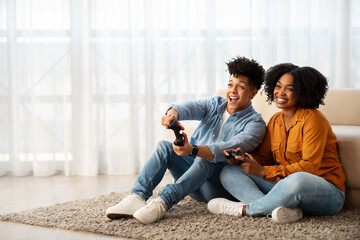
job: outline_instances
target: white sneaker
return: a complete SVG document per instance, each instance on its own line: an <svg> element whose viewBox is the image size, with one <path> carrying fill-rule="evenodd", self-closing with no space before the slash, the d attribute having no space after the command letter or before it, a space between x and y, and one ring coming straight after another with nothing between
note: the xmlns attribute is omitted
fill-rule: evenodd
<svg viewBox="0 0 360 240"><path fill-rule="evenodd" d="M283 207L279 207L275 209L272 212L271 216L274 222L282 224L287 223L295 222L300 220L303 216L303 213L301 209L299 208L291 208Z"/></svg>
<svg viewBox="0 0 360 240"><path fill-rule="evenodd" d="M135 194L130 194L132 195L128 195L122 199L119 203L112 207L109 207L106 211L106 216L111 219L115 219L128 216L132 216L136 210L137 210L145 206L146 204L145 200L143 199L139 196Z"/></svg>
<svg viewBox="0 0 360 240"><path fill-rule="evenodd" d="M240 217L242 216L242 212L243 206L247 205L241 202L236 202L228 200L224 198L216 198L211 200L208 203L208 209L211 213L216 214L224 214L236 216Z"/></svg>
<svg viewBox="0 0 360 240"><path fill-rule="evenodd" d="M136 211L133 216L143 224L147 224L152 223L162 218L167 210L166 204L162 198L158 197L157 198L150 200L148 204L145 206Z"/></svg>

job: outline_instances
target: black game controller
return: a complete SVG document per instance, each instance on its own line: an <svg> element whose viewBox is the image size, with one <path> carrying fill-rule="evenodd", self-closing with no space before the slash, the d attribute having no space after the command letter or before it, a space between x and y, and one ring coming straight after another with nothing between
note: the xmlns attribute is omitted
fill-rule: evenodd
<svg viewBox="0 0 360 240"><path fill-rule="evenodd" d="M245 161L237 159L234 157L240 156L248 159L248 158L245 153L246 152L238 151L230 150L226 150L227 154L226 156L225 154L225 158L228 159L232 159L232 158L236 160L237 162L237 164L241 164L245 162Z"/></svg>
<svg viewBox="0 0 360 240"><path fill-rule="evenodd" d="M175 134L176 138L174 142L174 145L180 146L184 146L184 137L180 132L181 129L178 124L176 120L172 120L168 126L168 128L173 130Z"/></svg>

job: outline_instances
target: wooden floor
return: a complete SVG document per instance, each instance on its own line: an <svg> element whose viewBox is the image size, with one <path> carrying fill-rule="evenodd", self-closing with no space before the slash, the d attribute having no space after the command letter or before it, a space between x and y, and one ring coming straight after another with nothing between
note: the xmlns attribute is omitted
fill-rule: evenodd
<svg viewBox="0 0 360 240"><path fill-rule="evenodd" d="M56 176L44 178L30 177L14 177L10 176L0 177L0 214L3 214L41 207L74 200L90 198L114 192L121 192L130 190L137 176L115 176L102 175L95 177L74 177ZM87 240L120 239L118 238L101 235L57 229L40 227L23 224L19 224L0 221L0 239L13 240L23 239L70 240ZM163 186L172 181L170 174L166 174L159 186Z"/></svg>

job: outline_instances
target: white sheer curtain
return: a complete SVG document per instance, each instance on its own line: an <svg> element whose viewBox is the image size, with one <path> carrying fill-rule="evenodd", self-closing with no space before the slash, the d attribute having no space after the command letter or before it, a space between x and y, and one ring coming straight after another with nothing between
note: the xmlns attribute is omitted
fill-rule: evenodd
<svg viewBox="0 0 360 240"><path fill-rule="evenodd" d="M238 55L256 59L266 68L281 62L292 62L299 65L309 65L318 69L328 77L331 87L360 88L360 19L357 15L360 8L360 1L322 0L147 0L0 0L0 174L48 176L58 173L68 175L133 174L140 170L157 141L164 138L165 130L160 124L160 118L170 103L213 96L218 88L225 88L228 77L225 62Z"/></svg>

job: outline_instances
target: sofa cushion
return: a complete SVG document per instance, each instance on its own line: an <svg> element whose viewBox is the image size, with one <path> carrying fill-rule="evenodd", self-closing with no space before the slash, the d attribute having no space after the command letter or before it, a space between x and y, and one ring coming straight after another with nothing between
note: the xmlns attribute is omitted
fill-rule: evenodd
<svg viewBox="0 0 360 240"><path fill-rule="evenodd" d="M352 126L336 125L332 125L332 128L337 138L340 158L346 178L346 187L351 188L360 189L360 174L359 176L360 170L360 126Z"/></svg>
<svg viewBox="0 0 360 240"><path fill-rule="evenodd" d="M331 125L349 125L360 126L360 98L359 89L329 89L326 96L324 100L325 105L320 105L319 110L326 116L329 121ZM273 114L280 111L273 102L270 106L266 101L266 95L264 91L260 90L254 98L252 102L253 106L257 112L261 113L266 123L269 120ZM222 89L217 92L217 95L224 97L226 96L226 89ZM350 101L349 107L344 107L344 100Z"/></svg>
<svg viewBox="0 0 360 240"><path fill-rule="evenodd" d="M359 89L329 89L326 96L324 100L325 105L320 105L319 109L327 118L332 125L351 125L360 126L360 93ZM344 105L345 100L348 104Z"/></svg>

